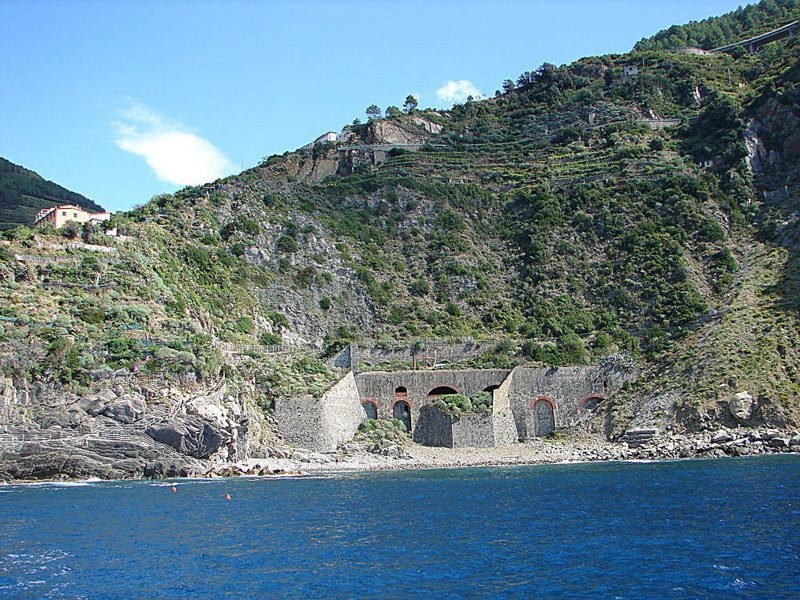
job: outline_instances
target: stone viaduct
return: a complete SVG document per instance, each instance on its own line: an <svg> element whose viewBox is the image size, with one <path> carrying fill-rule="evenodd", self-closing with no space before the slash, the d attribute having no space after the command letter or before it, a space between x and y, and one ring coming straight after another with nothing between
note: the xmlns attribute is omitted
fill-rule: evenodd
<svg viewBox="0 0 800 600"><path fill-rule="evenodd" d="M587 366L547 368L521 366L512 369L414 370L389 372L375 371L355 374L351 372L319 398L304 396L276 402L276 415L288 442L317 450L330 450L352 438L364 418L400 419L413 436L414 440L428 445L463 446L491 446L526 440L572 427L636 374L631 370L611 367ZM446 416L429 406L436 396L457 393L470 397L481 390L493 393L493 404L491 413L477 414L464 413L459 417Z"/></svg>

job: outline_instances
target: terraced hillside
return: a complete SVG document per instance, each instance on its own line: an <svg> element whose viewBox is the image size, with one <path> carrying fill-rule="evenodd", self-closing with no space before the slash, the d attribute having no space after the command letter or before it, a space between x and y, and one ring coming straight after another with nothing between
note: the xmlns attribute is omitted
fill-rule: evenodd
<svg viewBox="0 0 800 600"><path fill-rule="evenodd" d="M70 191L50 181L46 181L38 174L0 157L0 230L6 230L20 225L31 226L37 211L54 205L67 203L80 206L90 212L104 212L102 207L81 195Z"/></svg>
<svg viewBox="0 0 800 600"><path fill-rule="evenodd" d="M798 191L800 184L798 37L767 44L760 52L707 55L670 51L644 41L630 54L589 57L564 66L544 65L504 84L494 98L457 105L448 111L419 110L345 127L346 143L325 143L265 159L259 166L227 179L158 197L113 221L127 237L111 242L89 227L82 232L83 242L114 246L115 252L101 254L51 231L30 238L26 232L10 231L0 257L4 283L0 305L5 372L20 377L90 390L106 372L139 371L180 379L240 381L265 408L277 394L318 393L339 374L321 362L348 343L423 346L427 338L474 338L491 349L470 360L472 366L509 366L526 362L557 366L631 357L644 367L644 377L607 405L605 433L618 436L631 423L690 428L713 422L735 422L727 408L733 395L745 391L756 400L746 424L790 425L800 423L800 375L798 371ZM785 0L773 20L797 18L799 3ZM746 35L746 9L731 32Z"/></svg>

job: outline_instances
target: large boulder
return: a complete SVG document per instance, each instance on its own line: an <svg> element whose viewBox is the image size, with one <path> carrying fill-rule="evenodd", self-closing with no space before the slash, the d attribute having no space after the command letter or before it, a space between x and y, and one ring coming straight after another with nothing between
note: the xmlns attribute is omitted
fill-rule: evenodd
<svg viewBox="0 0 800 600"><path fill-rule="evenodd" d="M744 391L736 393L730 401L729 408L732 415L737 419L744 421L749 420L752 414L755 402L752 396L748 392Z"/></svg>
<svg viewBox="0 0 800 600"><path fill-rule="evenodd" d="M80 407L90 415L90 416L95 417L104 412L109 403L110 403L118 396L110 389L105 389L97 393L89 395L79 399L78 403Z"/></svg>
<svg viewBox="0 0 800 600"><path fill-rule="evenodd" d="M139 420L145 415L147 408L145 401L141 397L128 394L125 394L113 400L106 405L102 411L103 414L121 423L130 424Z"/></svg>
<svg viewBox="0 0 800 600"><path fill-rule="evenodd" d="M188 416L186 417L167 419L146 428L145 433L157 441L167 445L184 454L194 457L203 459L207 458L230 441L231 437L227 431L213 425L198 417Z"/></svg>

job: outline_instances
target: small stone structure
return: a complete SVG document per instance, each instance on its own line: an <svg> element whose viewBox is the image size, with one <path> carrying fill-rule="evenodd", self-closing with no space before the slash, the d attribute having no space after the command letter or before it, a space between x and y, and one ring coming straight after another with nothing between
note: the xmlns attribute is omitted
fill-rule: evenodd
<svg viewBox="0 0 800 600"><path fill-rule="evenodd" d="M503 445L545 435L554 430L571 428L636 374L633 370L606 366L587 366L548 368L523 366L512 369L415 370L411 371L350 373L318 399L306 396L279 401L276 406L276 415L288 442L317 450L333 449L351 438L364 418L400 419L416 441L425 444L457 447L472 446L484 447ZM485 413L462 413L456 418L430 405L437 396L458 393L469 397L482 390L493 393L492 411Z"/></svg>
<svg viewBox="0 0 800 600"><path fill-rule="evenodd" d="M339 445L352 439L365 416L359 401L359 394L354 375L350 372L319 398L308 395L288 398L275 403L275 413L283 431L285 440L289 443L315 450L325 450L334 449Z"/></svg>

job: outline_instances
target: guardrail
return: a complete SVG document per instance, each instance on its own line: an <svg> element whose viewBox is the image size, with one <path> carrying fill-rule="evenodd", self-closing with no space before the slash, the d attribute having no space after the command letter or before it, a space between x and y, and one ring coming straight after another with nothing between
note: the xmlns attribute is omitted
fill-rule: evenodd
<svg viewBox="0 0 800 600"><path fill-rule="evenodd" d="M277 354L301 352L307 349L296 346L284 344L276 345L240 344L220 341L216 343L220 350L226 352L242 354L248 353Z"/></svg>

